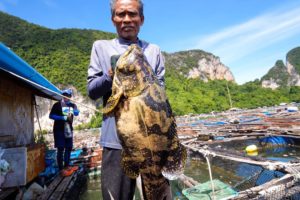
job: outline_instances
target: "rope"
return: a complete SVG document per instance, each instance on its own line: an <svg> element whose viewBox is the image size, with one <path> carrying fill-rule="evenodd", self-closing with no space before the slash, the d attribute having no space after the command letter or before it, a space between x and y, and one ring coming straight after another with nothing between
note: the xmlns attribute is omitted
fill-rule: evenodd
<svg viewBox="0 0 300 200"><path fill-rule="evenodd" d="M2 68L1 66L0 69L1 69L6 72L11 74L25 81L41 88L48 91L53 93L61 97L68 99L73 102L74 102L79 105L83 106L89 109L99 113L102 113L102 111L99 111L99 110L88 106L72 99L62 95L62 94L59 93L49 89L49 88L43 86L32 81L25 78L14 73Z"/></svg>
<svg viewBox="0 0 300 200"><path fill-rule="evenodd" d="M40 131L42 131L42 129L40 123L38 112L37 107L36 99L34 97L34 105L36 113L38 123Z"/></svg>
<svg viewBox="0 0 300 200"><path fill-rule="evenodd" d="M207 162L209 171L210 179L212 190L212 194L213 200L215 200L216 199L215 194L214 185L212 177L212 172L210 164L209 157L207 156L205 157Z"/></svg>
<svg viewBox="0 0 300 200"><path fill-rule="evenodd" d="M197 151L202 154L203 154L203 155L206 159L208 166L209 173L211 186L212 188L212 194L213 200L215 200L216 199L215 194L215 188L213 183L212 172L210 163L209 158L210 155L214 156L213 157L217 155L205 149L197 149ZM186 146L189 148L190 147L184 144ZM190 148L192 148L191 146Z"/></svg>

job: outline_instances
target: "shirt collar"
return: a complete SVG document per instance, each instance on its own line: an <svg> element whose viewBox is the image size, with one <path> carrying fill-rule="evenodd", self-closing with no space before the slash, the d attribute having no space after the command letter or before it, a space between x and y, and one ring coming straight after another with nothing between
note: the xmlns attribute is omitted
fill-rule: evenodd
<svg viewBox="0 0 300 200"><path fill-rule="evenodd" d="M138 46L142 48L142 41L137 38L137 42L133 42L129 40L128 40L118 37L117 40L119 43L119 44L124 45L138 44Z"/></svg>

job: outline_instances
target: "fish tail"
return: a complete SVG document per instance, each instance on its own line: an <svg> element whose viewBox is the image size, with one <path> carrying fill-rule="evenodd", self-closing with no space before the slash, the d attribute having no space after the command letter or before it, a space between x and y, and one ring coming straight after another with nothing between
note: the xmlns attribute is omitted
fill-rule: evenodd
<svg viewBox="0 0 300 200"><path fill-rule="evenodd" d="M142 186L144 200L152 200L169 199L171 199L167 197L171 197L171 191L169 182L161 173L157 175L150 173L143 173L141 174Z"/></svg>

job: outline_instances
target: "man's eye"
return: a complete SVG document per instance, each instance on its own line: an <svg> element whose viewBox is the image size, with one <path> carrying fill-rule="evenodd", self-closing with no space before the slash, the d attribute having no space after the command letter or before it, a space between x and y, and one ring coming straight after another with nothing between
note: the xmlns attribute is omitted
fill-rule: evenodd
<svg viewBox="0 0 300 200"><path fill-rule="evenodd" d="M117 16L122 18L125 17L126 13L124 12L120 12L122 13L116 13L116 17Z"/></svg>
<svg viewBox="0 0 300 200"><path fill-rule="evenodd" d="M131 17L135 17L138 16L138 13L132 12L131 12L127 14Z"/></svg>
<svg viewBox="0 0 300 200"><path fill-rule="evenodd" d="M116 16L120 18L125 18L126 16L126 15L130 17L130 18L134 18L138 16L138 13L136 12L119 12L121 13L116 13Z"/></svg>

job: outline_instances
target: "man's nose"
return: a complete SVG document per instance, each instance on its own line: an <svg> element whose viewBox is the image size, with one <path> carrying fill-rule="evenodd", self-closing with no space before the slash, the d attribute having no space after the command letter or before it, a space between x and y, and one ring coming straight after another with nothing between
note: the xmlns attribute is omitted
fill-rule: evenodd
<svg viewBox="0 0 300 200"><path fill-rule="evenodd" d="M122 21L127 22L133 21L132 20L131 18L130 15L127 14L124 16L124 20Z"/></svg>

